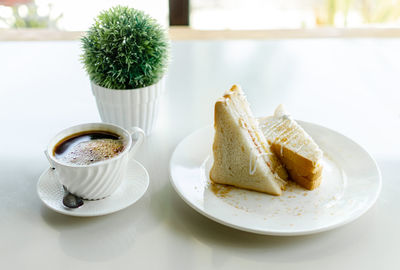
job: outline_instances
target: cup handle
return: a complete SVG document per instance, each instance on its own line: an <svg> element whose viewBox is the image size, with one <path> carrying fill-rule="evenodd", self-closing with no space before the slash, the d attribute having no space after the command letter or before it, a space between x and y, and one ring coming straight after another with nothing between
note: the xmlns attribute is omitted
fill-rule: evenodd
<svg viewBox="0 0 400 270"><path fill-rule="evenodd" d="M49 155L47 150L44 150L44 153L50 164L52 170L53 169L54 170L55 169L52 163L52 161Z"/></svg>
<svg viewBox="0 0 400 270"><path fill-rule="evenodd" d="M141 128L137 127L133 127L129 129L132 140L135 140L135 142L131 147L129 155L130 155L131 158L137 150L143 143L145 138L145 134L143 130Z"/></svg>

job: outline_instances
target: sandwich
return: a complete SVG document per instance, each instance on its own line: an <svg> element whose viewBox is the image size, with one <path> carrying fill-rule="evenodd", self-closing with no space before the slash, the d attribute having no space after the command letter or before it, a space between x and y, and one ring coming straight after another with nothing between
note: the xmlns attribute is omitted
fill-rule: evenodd
<svg viewBox="0 0 400 270"><path fill-rule="evenodd" d="M278 158L273 152L251 111L249 105L243 92L239 86L235 85L215 103L214 120L215 135L213 145L213 165L210 171L210 180L216 183L231 185L237 187L266 193L280 196L285 187L288 174Z"/></svg>
<svg viewBox="0 0 400 270"><path fill-rule="evenodd" d="M264 135L270 146L270 148L279 159L283 163L289 174L291 179L303 187L309 190L312 190L320 186L323 167L322 162L323 153L311 137L287 112L281 104L276 109L274 115L269 117L259 118L260 126Z"/></svg>

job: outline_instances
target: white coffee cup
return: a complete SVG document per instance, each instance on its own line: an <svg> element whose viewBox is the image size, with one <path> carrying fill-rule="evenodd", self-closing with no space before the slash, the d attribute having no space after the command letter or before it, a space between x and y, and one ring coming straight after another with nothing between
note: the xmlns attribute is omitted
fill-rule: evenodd
<svg viewBox="0 0 400 270"><path fill-rule="evenodd" d="M135 153L138 148L143 142L145 138L145 134L143 130L137 127L130 128L130 131L118 126L106 123L88 123L71 127L64 130L59 133L51 139L45 152L50 164L54 169L55 176L58 180L70 193L88 200L95 200L104 198L110 196L121 184L125 176L130 157ZM124 150L114 157L87 165L77 165L60 161L55 158L54 153L55 148L59 142L69 136L86 131L108 131L120 136L124 146Z"/></svg>

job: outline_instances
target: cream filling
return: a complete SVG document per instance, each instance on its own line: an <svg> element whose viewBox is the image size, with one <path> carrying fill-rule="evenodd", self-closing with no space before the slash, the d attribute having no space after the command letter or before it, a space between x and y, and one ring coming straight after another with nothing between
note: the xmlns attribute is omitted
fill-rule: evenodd
<svg viewBox="0 0 400 270"><path fill-rule="evenodd" d="M257 162L258 158L263 157L264 162L268 166L275 177L274 178L279 181L281 185L287 183L282 179L279 176L271 166L269 156L273 157L273 153L269 152L267 146L266 147L267 141L263 142L260 135L261 131L257 132L257 123L249 111L249 109L246 105L244 97L241 95L239 95L237 100L229 95L225 98L227 103L232 102L232 110L238 119L238 123L241 128L246 129L253 142L254 146L250 151L249 164L249 174L253 176L256 171L257 167ZM241 112L240 107L248 113L246 114Z"/></svg>

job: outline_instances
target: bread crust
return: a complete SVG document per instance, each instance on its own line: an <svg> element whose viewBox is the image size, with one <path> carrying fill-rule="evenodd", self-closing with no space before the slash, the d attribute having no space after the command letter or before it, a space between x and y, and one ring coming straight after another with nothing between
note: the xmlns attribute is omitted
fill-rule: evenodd
<svg viewBox="0 0 400 270"><path fill-rule="evenodd" d="M272 143L271 148L272 150L278 157L285 166L289 174L291 179L299 184L303 187L309 190L313 190L319 186L321 182L323 166L320 164L315 164L310 160L281 145L276 143Z"/></svg>

